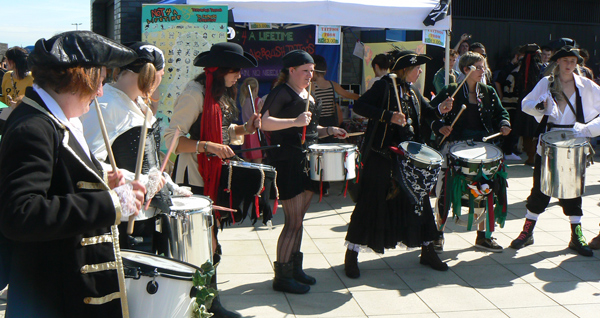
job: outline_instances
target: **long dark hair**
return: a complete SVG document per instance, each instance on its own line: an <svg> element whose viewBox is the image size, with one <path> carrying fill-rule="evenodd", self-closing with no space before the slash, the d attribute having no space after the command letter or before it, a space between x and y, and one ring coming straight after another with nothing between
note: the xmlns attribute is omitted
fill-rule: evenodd
<svg viewBox="0 0 600 318"><path fill-rule="evenodd" d="M218 101L222 109L227 105L231 105L231 111L237 119L239 112L235 102L237 97L237 88L236 84L231 87L226 87L224 78L226 74L238 72L240 69L238 68L220 67L213 73L212 95L215 101ZM206 76L205 72L201 72L194 80L202 85L206 88Z"/></svg>
<svg viewBox="0 0 600 318"><path fill-rule="evenodd" d="M26 76L29 71L29 67L27 61L28 54L26 50L20 47L12 47L6 51L5 55L6 59L14 63L15 71L18 79L22 79L26 77Z"/></svg>

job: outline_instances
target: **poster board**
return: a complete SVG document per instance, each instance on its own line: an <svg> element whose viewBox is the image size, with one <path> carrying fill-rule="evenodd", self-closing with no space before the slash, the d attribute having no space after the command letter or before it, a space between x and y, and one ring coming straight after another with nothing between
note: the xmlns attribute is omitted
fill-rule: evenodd
<svg viewBox="0 0 600 318"><path fill-rule="evenodd" d="M213 44L226 41L227 34L228 6L178 5L162 5L142 5L142 41L150 43L160 48L165 53L165 72L158 90L160 94L158 111L155 117L163 119L161 126L168 126L168 119L171 115L175 101L188 82L202 72L203 68L194 66L193 62L195 57L202 52L208 51Z"/></svg>
<svg viewBox="0 0 600 318"><path fill-rule="evenodd" d="M366 91L367 85L375 76L371 63L374 57L378 54L387 52L393 49L393 45L401 49L414 51L419 54L425 54L427 45L420 41L410 41L408 42L394 42L372 43L366 43L364 48L363 69L363 86ZM421 65L423 72L416 83L412 83L422 92L423 92L425 81L425 72L426 64Z"/></svg>

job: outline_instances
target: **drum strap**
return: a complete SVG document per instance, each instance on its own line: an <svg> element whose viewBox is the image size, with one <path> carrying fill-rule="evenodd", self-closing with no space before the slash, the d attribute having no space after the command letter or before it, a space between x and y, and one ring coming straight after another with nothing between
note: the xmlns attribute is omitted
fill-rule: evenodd
<svg viewBox="0 0 600 318"><path fill-rule="evenodd" d="M575 114L577 122L585 124L585 122L583 110L581 97L579 91L577 87L575 87L576 99L576 105L577 109L575 110L569 99L564 92L562 92L563 96L565 99L572 112Z"/></svg>

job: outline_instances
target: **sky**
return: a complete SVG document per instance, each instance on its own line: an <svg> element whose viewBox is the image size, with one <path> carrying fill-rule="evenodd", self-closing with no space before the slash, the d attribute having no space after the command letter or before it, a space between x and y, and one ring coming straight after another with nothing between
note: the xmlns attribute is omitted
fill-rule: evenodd
<svg viewBox="0 0 600 318"><path fill-rule="evenodd" d="M90 30L90 0L0 0L0 11L2 15L0 18L0 43L8 43L8 47L17 46L25 46L34 45L37 40L41 38L49 38L58 33L77 29L82 30ZM81 23L81 25L72 25L76 23Z"/></svg>

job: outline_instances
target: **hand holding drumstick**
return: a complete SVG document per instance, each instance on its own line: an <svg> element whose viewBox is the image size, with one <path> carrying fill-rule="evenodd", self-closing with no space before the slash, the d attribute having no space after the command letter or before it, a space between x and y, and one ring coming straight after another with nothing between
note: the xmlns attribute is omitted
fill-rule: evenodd
<svg viewBox="0 0 600 318"><path fill-rule="evenodd" d="M441 145L444 141L450 134L452 131L453 127L458 119L464 111L466 109L466 105L462 104L461 109L454 119L450 126L445 126L441 128L440 129L440 134L441 132L444 136L440 142L439 144Z"/></svg>

